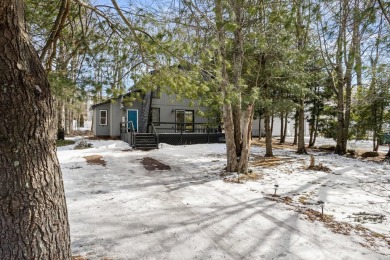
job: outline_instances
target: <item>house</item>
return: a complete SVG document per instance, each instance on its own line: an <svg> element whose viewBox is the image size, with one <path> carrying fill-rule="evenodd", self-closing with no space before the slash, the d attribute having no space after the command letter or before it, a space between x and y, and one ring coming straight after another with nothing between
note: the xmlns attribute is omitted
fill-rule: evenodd
<svg viewBox="0 0 390 260"><path fill-rule="evenodd" d="M102 103L96 104L91 107L93 111L93 132L96 137L120 138L133 146L145 148L158 146L159 142L174 144L224 142L224 135L219 126L213 124L212 120L200 115L206 112L207 108L202 106L197 102L191 102L187 99L180 99L174 94L169 94L160 90L145 92L137 89L133 89L128 93L117 98L108 100ZM130 98L134 98L130 105L126 100Z"/></svg>
<svg viewBox="0 0 390 260"><path fill-rule="evenodd" d="M252 136L254 136L258 137L259 135L264 136L265 136L265 126L264 119L258 120L260 119L254 119L253 122L252 132ZM272 136L280 136L281 123L279 117L275 117L274 120L273 127ZM288 118L287 125L287 136L293 136L294 134L294 125L295 123L294 118ZM309 132L310 127L308 122L305 119L304 130L304 134L305 136L309 136L310 130Z"/></svg>

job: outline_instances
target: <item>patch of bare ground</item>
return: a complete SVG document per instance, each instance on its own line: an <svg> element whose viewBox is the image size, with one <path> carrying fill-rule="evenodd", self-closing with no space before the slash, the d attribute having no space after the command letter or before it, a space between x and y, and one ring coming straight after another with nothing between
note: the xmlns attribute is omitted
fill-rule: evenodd
<svg viewBox="0 0 390 260"><path fill-rule="evenodd" d="M141 163L144 167L146 170L150 171L161 170L159 171L166 170L171 170L171 168L170 166L160 162L160 161L157 160L150 157L144 157L141 161Z"/></svg>
<svg viewBox="0 0 390 260"><path fill-rule="evenodd" d="M293 207L295 212L303 215L305 219L311 222L315 222L317 221L323 223L324 226L334 233L346 235L356 234L364 239L365 243L360 243L362 246L370 248L375 249L381 246L386 247L390 246L390 236L375 232L359 224L356 225L349 223L335 220L333 216L328 214L322 214L321 212L314 210L310 208L303 207L298 204L294 204L292 198L287 196L282 197L277 195L268 194L264 197L269 200L274 201L288 205ZM300 202L303 204L307 204L302 202L300 197Z"/></svg>
<svg viewBox="0 0 390 260"><path fill-rule="evenodd" d="M286 163L293 160L297 160L296 158L288 157L268 157L256 156L252 162L251 161L251 166L256 167L272 167Z"/></svg>
<svg viewBox="0 0 390 260"><path fill-rule="evenodd" d="M390 157L385 155L387 154L383 152L378 152L378 155L374 157L366 157L361 155L369 151L359 149L357 150L348 150L348 154L345 156L359 160L380 163L390 163ZM317 152L334 153L335 147L334 145L323 145L319 146L315 146L306 148L308 152ZM286 142L281 144L278 139L272 139L272 145L274 149L295 149L298 147L289 142ZM258 146L265 147L265 138L260 139L254 138L251 143Z"/></svg>
<svg viewBox="0 0 390 260"><path fill-rule="evenodd" d="M71 260L89 260L90 258L85 257L81 256L73 256L72 255ZM105 257L100 260L113 260L113 258L107 258Z"/></svg>
<svg viewBox="0 0 390 260"><path fill-rule="evenodd" d="M105 160L103 160L101 155L89 155L91 156L86 156L84 157L89 165L100 165L104 167L106 167L106 163L107 164Z"/></svg>
<svg viewBox="0 0 390 260"><path fill-rule="evenodd" d="M243 183L249 181L255 181L263 178L265 176L261 173L251 172L252 173L244 174L240 174L236 177L237 176L232 176L226 177L222 180L225 182L232 183Z"/></svg>
<svg viewBox="0 0 390 260"><path fill-rule="evenodd" d="M283 143L279 143L281 142L277 139L273 139L272 142L272 144L273 148L278 149L292 149L297 148L297 146L292 144L292 143L287 142ZM252 144L265 147L265 138L257 139L259 138L255 138L253 139L252 140Z"/></svg>
<svg viewBox="0 0 390 260"><path fill-rule="evenodd" d="M319 171L326 172L330 172L332 171L329 167L325 166L320 163L319 165L311 166L307 167L308 170Z"/></svg>

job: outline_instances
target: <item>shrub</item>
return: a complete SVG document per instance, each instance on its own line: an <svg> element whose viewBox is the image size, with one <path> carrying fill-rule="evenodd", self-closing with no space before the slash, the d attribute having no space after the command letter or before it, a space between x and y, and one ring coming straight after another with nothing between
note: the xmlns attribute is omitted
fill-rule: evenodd
<svg viewBox="0 0 390 260"><path fill-rule="evenodd" d="M361 155L362 158L374 157L378 157L379 155L379 153L374 151L369 151L371 152L366 152Z"/></svg>
<svg viewBox="0 0 390 260"><path fill-rule="evenodd" d="M92 144L87 142L86 140L80 140L82 141L78 141L74 148L75 149L86 149L92 147Z"/></svg>

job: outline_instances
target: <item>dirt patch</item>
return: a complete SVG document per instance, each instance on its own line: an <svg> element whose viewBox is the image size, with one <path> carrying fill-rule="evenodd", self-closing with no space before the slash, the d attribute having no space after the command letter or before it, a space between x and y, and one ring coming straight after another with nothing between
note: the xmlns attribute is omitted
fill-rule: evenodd
<svg viewBox="0 0 390 260"><path fill-rule="evenodd" d="M320 163L319 165L311 166L307 167L307 170L319 171L326 172L330 172L332 171L329 167L325 166Z"/></svg>
<svg viewBox="0 0 390 260"><path fill-rule="evenodd" d="M86 156L84 157L89 165L100 165L105 167L106 165L106 161L102 159L102 156L100 155L89 155L91 156Z"/></svg>
<svg viewBox="0 0 390 260"><path fill-rule="evenodd" d="M71 260L87 260L89 259L82 256L73 256L72 255ZM113 258L103 258L100 260L113 260Z"/></svg>
<svg viewBox="0 0 390 260"><path fill-rule="evenodd" d="M80 256L73 256L72 255L71 260L87 260L87 258Z"/></svg>
<svg viewBox="0 0 390 260"><path fill-rule="evenodd" d="M223 178L223 181L229 183L243 183L249 181L256 181L264 178L264 174L255 172L249 172L251 173L244 174L240 174L237 176L228 176ZM221 177L225 175L226 174L220 174Z"/></svg>
<svg viewBox="0 0 390 260"><path fill-rule="evenodd" d="M272 144L273 148L278 149L296 149L297 147L297 145L293 145L292 143L288 142L287 142L280 144L280 141L277 139L272 139ZM258 138L254 138L253 140L252 138L252 144L265 147L265 138L261 138L260 141Z"/></svg>
<svg viewBox="0 0 390 260"><path fill-rule="evenodd" d="M390 236L375 232L359 224L358 225L354 225L350 223L340 221L336 221L332 215L324 214L321 212L294 204L292 198L288 197L282 197L275 195L268 194L265 198L269 200L283 203L293 207L295 211L305 216L305 219L311 222L322 222L326 228L330 230L335 233L346 235L350 235L354 234L361 237L366 241L360 245L370 248L376 248L379 246L386 246L390 245ZM299 201L303 204L305 204L306 198L300 196Z"/></svg>
<svg viewBox="0 0 390 260"><path fill-rule="evenodd" d="M251 162L251 166L258 167L273 167L287 162L292 160L296 160L296 158L286 157L263 157L259 156L255 158L253 162Z"/></svg>
<svg viewBox="0 0 390 260"><path fill-rule="evenodd" d="M162 170L171 170L171 167L168 165L164 164L157 160L150 157L144 157L141 161L141 162L145 169L149 171Z"/></svg>

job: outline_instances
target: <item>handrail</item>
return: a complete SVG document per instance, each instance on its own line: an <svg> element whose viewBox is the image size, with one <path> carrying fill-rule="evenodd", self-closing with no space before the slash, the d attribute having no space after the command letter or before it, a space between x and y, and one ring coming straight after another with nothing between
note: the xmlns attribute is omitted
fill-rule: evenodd
<svg viewBox="0 0 390 260"><path fill-rule="evenodd" d="M134 125L132 121L129 121L130 126L131 142L132 145L135 146L135 139L136 141L135 136L135 130Z"/></svg>
<svg viewBox="0 0 390 260"><path fill-rule="evenodd" d="M134 125L132 121L127 121L125 122L121 122L120 125L120 132L123 133L130 133L130 143L133 147L135 144L134 145L135 139L135 129Z"/></svg>
<svg viewBox="0 0 390 260"><path fill-rule="evenodd" d="M159 144L159 136L153 123L154 122L151 122L152 130L153 133L156 139L156 148L158 148Z"/></svg>

